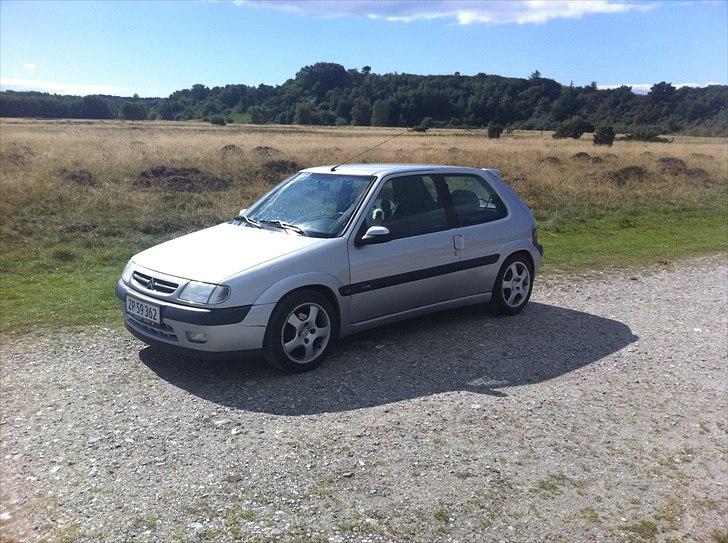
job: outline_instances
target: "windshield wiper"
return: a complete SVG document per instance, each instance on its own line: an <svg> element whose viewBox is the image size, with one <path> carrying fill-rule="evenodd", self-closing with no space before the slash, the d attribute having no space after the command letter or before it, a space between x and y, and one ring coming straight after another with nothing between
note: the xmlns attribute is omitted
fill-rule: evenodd
<svg viewBox="0 0 728 543"><path fill-rule="evenodd" d="M308 236L307 235L306 231L296 225L278 220L277 219L273 220L269 219L261 219L259 223L271 224L285 230L291 230L296 232L304 236Z"/></svg>
<svg viewBox="0 0 728 543"><path fill-rule="evenodd" d="M239 215L232 220L237 221L242 221L251 226L258 228L262 228L261 224L257 221L250 218L244 215Z"/></svg>

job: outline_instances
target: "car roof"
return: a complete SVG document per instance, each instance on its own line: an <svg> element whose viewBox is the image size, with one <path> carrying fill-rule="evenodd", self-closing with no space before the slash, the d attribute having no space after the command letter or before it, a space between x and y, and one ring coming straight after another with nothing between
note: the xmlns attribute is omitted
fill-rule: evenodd
<svg viewBox="0 0 728 543"><path fill-rule="evenodd" d="M426 164L388 163L376 163L374 164L348 164L337 166L335 170L336 174L351 175L374 175L381 176L396 173L416 172L421 173L427 172L436 173L448 172L469 173L480 173L484 170L493 172L499 174L498 170L482 168L483 169L448 165ZM332 170L333 165L328 165L309 168L301 170L305 172L318 173L334 173Z"/></svg>

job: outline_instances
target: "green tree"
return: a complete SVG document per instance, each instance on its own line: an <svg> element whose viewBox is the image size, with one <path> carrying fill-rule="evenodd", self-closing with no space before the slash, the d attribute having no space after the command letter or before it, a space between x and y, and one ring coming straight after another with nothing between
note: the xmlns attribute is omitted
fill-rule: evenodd
<svg viewBox="0 0 728 543"><path fill-rule="evenodd" d="M341 88L345 87L348 81L348 73L342 65L336 63L324 62L320 62L304 67L296 73L295 79L305 90L314 90L316 87L316 92L319 96L323 96L326 92L337 87Z"/></svg>
<svg viewBox="0 0 728 543"><path fill-rule="evenodd" d="M374 102L372 109L372 113L371 126L388 126L391 106L388 100L379 99Z"/></svg>
<svg viewBox="0 0 728 543"><path fill-rule="evenodd" d="M271 112L268 108L261 106L250 106L247 112L250 116L252 124L265 124L270 121L271 117Z"/></svg>
<svg viewBox="0 0 728 543"><path fill-rule="evenodd" d="M124 102L121 107L120 114L121 118L132 121L139 120L143 120L147 118L147 111L144 105L138 102Z"/></svg>
<svg viewBox="0 0 728 543"><path fill-rule="evenodd" d="M306 101L302 101L296 105L293 123L301 125L308 125L312 124L312 113L311 106L310 102Z"/></svg>
<svg viewBox="0 0 728 543"><path fill-rule="evenodd" d="M363 99L357 99L354 104L351 110L351 124L359 126L367 126L370 124L371 112L371 107L367 101Z"/></svg>
<svg viewBox="0 0 728 543"><path fill-rule="evenodd" d="M161 102L158 109L160 118L167 120L175 120L177 116L183 109L182 105L176 100L166 99Z"/></svg>
<svg viewBox="0 0 728 543"><path fill-rule="evenodd" d="M78 102L71 107L71 116L76 118L99 119L112 119L114 116L107 102L99 96L85 96Z"/></svg>
<svg viewBox="0 0 728 543"><path fill-rule="evenodd" d="M659 83L654 84L649 91L648 95L653 102L671 102L675 97L676 91L675 87L671 84L663 81Z"/></svg>
<svg viewBox="0 0 728 543"><path fill-rule="evenodd" d="M210 89L206 86L198 83L193 85L190 91L190 95L193 100L197 101L201 101L206 99L210 93Z"/></svg>

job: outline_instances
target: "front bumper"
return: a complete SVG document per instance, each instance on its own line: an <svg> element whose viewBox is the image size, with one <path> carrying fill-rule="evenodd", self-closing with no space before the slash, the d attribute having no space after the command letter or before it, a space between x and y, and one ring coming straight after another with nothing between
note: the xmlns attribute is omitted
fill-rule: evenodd
<svg viewBox="0 0 728 543"><path fill-rule="evenodd" d="M115 289L126 327L136 337L149 345L170 351L200 358L237 358L261 352L267 323L274 304L209 309L190 307L172 303L152 297L129 286L120 280ZM161 325L150 324L126 314L126 294L161 307ZM194 334L206 334L207 340L203 343L190 341L189 337Z"/></svg>

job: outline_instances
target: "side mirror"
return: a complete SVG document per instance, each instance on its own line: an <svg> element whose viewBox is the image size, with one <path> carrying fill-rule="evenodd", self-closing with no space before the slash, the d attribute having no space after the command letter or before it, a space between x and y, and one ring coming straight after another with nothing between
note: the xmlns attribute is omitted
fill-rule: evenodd
<svg viewBox="0 0 728 543"><path fill-rule="evenodd" d="M391 240L392 236L388 228L381 226L370 226L367 230L363 236L362 236L357 245L365 245L383 243Z"/></svg>
<svg viewBox="0 0 728 543"><path fill-rule="evenodd" d="M239 215L239 216L243 216L246 213L247 209L248 208L244 208L240 210Z"/></svg>

